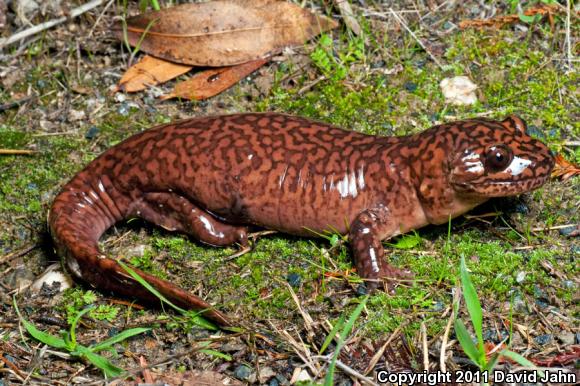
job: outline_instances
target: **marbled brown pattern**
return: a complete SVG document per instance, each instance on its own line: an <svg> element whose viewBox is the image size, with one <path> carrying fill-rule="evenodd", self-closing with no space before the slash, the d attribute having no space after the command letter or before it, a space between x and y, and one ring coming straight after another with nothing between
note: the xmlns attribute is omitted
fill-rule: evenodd
<svg viewBox="0 0 580 386"><path fill-rule="evenodd" d="M387 265L381 240L430 224L444 223L492 197L520 194L542 185L549 177L554 161L546 145L526 135L524 122L515 116L499 121L477 119L439 125L416 135L404 137L383 137L364 135L298 117L272 113L196 118L156 127L133 136L102 154L66 184L55 200L49 215L50 229L60 254L66 257L68 267L77 277L97 287L147 300L154 300L151 294L130 278L118 264L99 250L97 242L104 231L117 222L132 217L139 217L170 230L183 232L204 243L219 246L247 243L247 225L254 225L302 236L334 229L350 236L355 261L360 275L375 286L380 279L404 275L402 271ZM166 297L184 308L211 309L207 303L170 283L139 272ZM501 170L493 170L490 161L505 162L505 158L495 154L501 150L514 161ZM223 325L229 322L217 310L208 310L205 315Z"/></svg>

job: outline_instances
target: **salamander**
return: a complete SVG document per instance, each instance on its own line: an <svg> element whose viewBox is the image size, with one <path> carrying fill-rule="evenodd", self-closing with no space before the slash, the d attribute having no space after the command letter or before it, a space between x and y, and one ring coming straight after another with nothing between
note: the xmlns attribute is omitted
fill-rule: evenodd
<svg viewBox="0 0 580 386"><path fill-rule="evenodd" d="M124 270L115 260L101 251L98 245L99 238L111 226L125 219L140 218L171 231L182 232L203 243L214 246L248 245L249 227L259 227L295 235L312 237L330 230L348 236L357 271L371 289L409 275L408 271L388 265L381 241L429 224L445 223L493 197L517 195L537 188L546 182L554 165L554 158L547 146L526 134L526 122L513 114L502 121L473 119L441 124L414 135L395 137L367 135L299 117L275 113L247 113L223 116L199 117L159 126L134 135L100 155L67 183L55 199L48 216L49 228L58 253L63 257L69 271L77 278L97 288L146 301L156 301L155 297ZM222 325L231 323L227 317L204 301L171 283L139 270L135 271L174 304L185 308L204 310L204 316Z"/></svg>

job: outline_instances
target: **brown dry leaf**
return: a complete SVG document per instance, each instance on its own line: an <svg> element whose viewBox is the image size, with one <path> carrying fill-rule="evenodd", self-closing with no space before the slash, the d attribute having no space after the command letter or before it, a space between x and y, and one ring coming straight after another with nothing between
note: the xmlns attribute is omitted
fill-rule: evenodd
<svg viewBox="0 0 580 386"><path fill-rule="evenodd" d="M189 79L175 85L174 90L170 93L161 97L164 100L178 97L193 100L201 100L209 98L220 93L229 88L268 62L268 59L261 59L233 66L216 68L203 71L197 73Z"/></svg>
<svg viewBox="0 0 580 386"><path fill-rule="evenodd" d="M505 25L519 22L521 18L517 15L508 15L504 16L500 16L490 19L481 19L465 20L460 22L458 26L462 29L471 28L486 28L484 27L500 28ZM524 11L524 15L528 16L541 15L548 15L551 26L553 23L552 18L552 14L557 12L559 10L558 6L551 4L540 4Z"/></svg>
<svg viewBox="0 0 580 386"><path fill-rule="evenodd" d="M148 86L161 84L170 80L191 70L192 66L170 62L165 60L146 55L137 63L129 68L122 77L117 87L117 91L130 92L136 92L146 89Z"/></svg>
<svg viewBox="0 0 580 386"><path fill-rule="evenodd" d="M552 178L561 178L563 181L580 174L580 166L567 161L564 157L559 154L557 154L555 158L556 162L555 166L552 172Z"/></svg>
<svg viewBox="0 0 580 386"><path fill-rule="evenodd" d="M337 27L337 23L332 19L314 14L294 4L276 0L221 0L202 3L185 4L127 19L128 40L131 45L136 46L147 29L146 35L140 46L141 51L175 62L199 66L217 67L234 65L264 58L285 47L301 45L309 39L323 32ZM123 40L123 30L115 30L116 36Z"/></svg>

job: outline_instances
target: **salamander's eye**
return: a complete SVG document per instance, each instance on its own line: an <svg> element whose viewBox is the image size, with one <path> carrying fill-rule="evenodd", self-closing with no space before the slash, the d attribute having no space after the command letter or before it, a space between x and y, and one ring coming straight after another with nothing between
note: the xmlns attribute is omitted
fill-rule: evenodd
<svg viewBox="0 0 580 386"><path fill-rule="evenodd" d="M490 171L495 172L501 171L507 168L507 167L511 162L513 158L512 151L507 147L503 145L497 145L489 148L485 156L485 168Z"/></svg>

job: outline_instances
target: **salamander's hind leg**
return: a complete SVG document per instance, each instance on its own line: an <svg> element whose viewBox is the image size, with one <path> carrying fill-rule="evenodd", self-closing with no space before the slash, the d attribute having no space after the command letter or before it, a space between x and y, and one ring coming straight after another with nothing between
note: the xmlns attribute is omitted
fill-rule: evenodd
<svg viewBox="0 0 580 386"><path fill-rule="evenodd" d="M247 227L230 225L220 221L210 214L198 207L186 198L175 193L167 192L158 192L154 193L146 193L138 200L133 203L129 212L129 217L133 216L138 217L171 231L183 232L204 243L215 246L229 246L237 243L244 247L248 245Z"/></svg>

